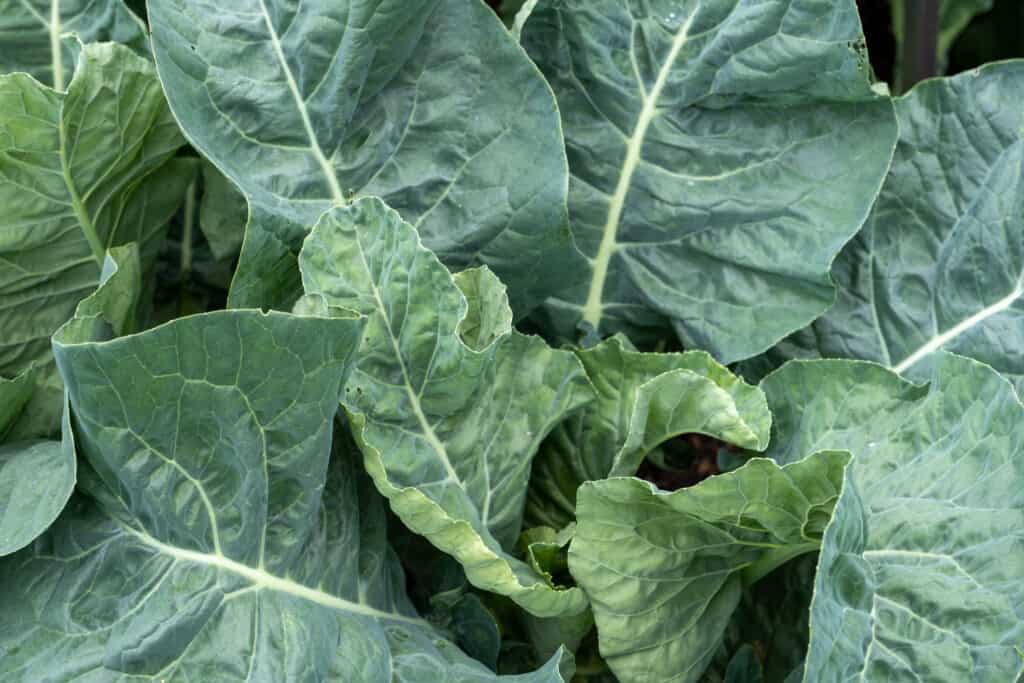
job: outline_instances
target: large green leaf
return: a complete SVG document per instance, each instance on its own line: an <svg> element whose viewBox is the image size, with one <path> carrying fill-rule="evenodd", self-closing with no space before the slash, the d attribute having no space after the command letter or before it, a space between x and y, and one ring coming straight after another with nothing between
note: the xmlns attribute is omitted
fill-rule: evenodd
<svg viewBox="0 0 1024 683"><path fill-rule="evenodd" d="M1024 672L1021 645L1024 639L1024 409L1007 381L981 362L941 353L933 365L930 386L913 385L876 364L850 361L793 361L762 382L776 421L770 453L783 463L820 448L847 448L854 456L844 489L823 542L811 613L811 638L804 680L808 683L854 680L908 682L1016 681Z"/></svg>
<svg viewBox="0 0 1024 683"><path fill-rule="evenodd" d="M298 317L276 313L230 311L185 318L145 333L104 343L57 344L54 349L72 400L81 450L88 463L81 480L90 497L79 496L54 528L31 548L0 563L0 650L0 675L4 680L181 681L488 681L496 677L438 636L408 605L399 568L387 544L384 507L356 463L346 437L331 458L333 415L364 324L359 319ZM534 680L559 681L557 657Z"/></svg>
<svg viewBox="0 0 1024 683"><path fill-rule="evenodd" d="M566 215L567 170L555 101L544 80L490 9L477 0L311 0L297 4L280 0L241 0L229 4L192 0L151 0L149 7L157 64L174 112L192 143L247 195L251 214L240 265L231 293L231 304L287 306L301 293L295 259L304 235L324 210L363 195L381 196L419 229L426 244L455 270L481 263L489 265L509 286L516 309L534 304L582 263L571 244Z"/></svg>
<svg viewBox="0 0 1024 683"><path fill-rule="evenodd" d="M576 351L597 393L597 399L577 415L561 423L544 443L535 464L527 505L531 522L560 528L572 521L577 488L582 482L635 473L645 455L665 440L684 433L702 433L748 449L763 450L767 445L771 419L762 391L741 381L705 352L667 353L641 353L631 348L625 339L618 335L593 348Z"/></svg>
<svg viewBox="0 0 1024 683"><path fill-rule="evenodd" d="M578 494L578 526L569 553L570 571L590 598L598 630L601 655L622 682L698 681L719 645L746 583L753 582L787 559L816 549L840 490L848 454L826 451L782 467L767 459L755 458L732 472L710 478L693 487L670 493L659 491L650 483L632 478L616 478L583 484Z"/></svg>
<svg viewBox="0 0 1024 683"><path fill-rule="evenodd" d="M893 167L864 230L842 251L833 271L840 288L838 303L811 330L773 354L775 362L786 355L840 357L874 360L916 380L928 379L938 350L948 350L984 361L1010 378L1019 390L1024 388L1024 248L1020 238L1024 227L1024 123L1018 106L1024 97L1024 62L1016 61L987 66L952 78L927 81L896 102L901 132Z"/></svg>
<svg viewBox="0 0 1024 683"><path fill-rule="evenodd" d="M862 225L888 168L897 132L890 102L871 91L855 1L785 0L740 3L735 0L544 0L535 7L523 33L524 44L553 85L562 114L571 174L569 205L575 242L590 259L586 284L567 290L547 305L547 323L565 337L575 337L578 323L603 335L625 330L634 342L672 327L686 347L706 348L724 363L757 354L825 312L835 297L827 272L835 255Z"/></svg>
<svg viewBox="0 0 1024 683"><path fill-rule="evenodd" d="M123 46L111 44L85 45L75 75L66 94L50 89L26 74L0 75L0 203L5 208L0 218L0 328L6 332L0 340L0 375L13 377L36 365L36 390L23 418L31 422L22 435L47 435L59 428L62 392L50 351L50 335L71 316L80 300L97 288L107 248L136 241L146 269L153 262L168 220L179 204L190 176L191 165L169 159L184 141L166 105L152 65Z"/></svg>
<svg viewBox="0 0 1024 683"><path fill-rule="evenodd" d="M469 287L473 309L445 266L421 244L414 228L378 199L366 198L325 213L306 241L299 258L306 294L323 299L331 306L357 311L370 319L352 376L341 401L353 418L354 429L374 481L404 523L462 562L471 584L507 596L540 617L582 612L586 602L578 589L557 590L532 569L503 550L512 546L520 530L531 461L543 437L567 414L592 398L583 368L570 352L551 350L541 339L510 330L507 299L495 297L496 280ZM498 310L485 315L478 309L489 304Z"/></svg>
<svg viewBox="0 0 1024 683"><path fill-rule="evenodd" d="M84 43L112 41L128 45L139 54L148 54L148 43L145 26L120 0L0 0L0 73L25 72L58 91L63 91L74 69L78 51L76 44L62 41L62 34L73 33Z"/></svg>

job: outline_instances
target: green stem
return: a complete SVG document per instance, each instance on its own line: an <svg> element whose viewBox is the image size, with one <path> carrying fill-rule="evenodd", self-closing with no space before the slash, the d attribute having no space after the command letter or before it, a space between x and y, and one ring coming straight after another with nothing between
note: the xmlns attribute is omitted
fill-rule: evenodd
<svg viewBox="0 0 1024 683"><path fill-rule="evenodd" d="M180 280L182 284L186 283L190 278L192 266L192 247L194 227L194 220L196 197L196 183L194 180L187 188L184 204L184 217L180 256Z"/></svg>
<svg viewBox="0 0 1024 683"><path fill-rule="evenodd" d="M807 542L807 543L777 547L764 555L757 561L742 571L742 581L744 586L752 585L769 574L780 566L801 555L819 550L821 542Z"/></svg>
<svg viewBox="0 0 1024 683"><path fill-rule="evenodd" d="M180 250L179 273L179 298L178 303L179 315L187 315L191 304L189 288L190 289L193 253L192 249L194 228L196 197L196 181L192 180L186 191L184 205L183 227Z"/></svg>

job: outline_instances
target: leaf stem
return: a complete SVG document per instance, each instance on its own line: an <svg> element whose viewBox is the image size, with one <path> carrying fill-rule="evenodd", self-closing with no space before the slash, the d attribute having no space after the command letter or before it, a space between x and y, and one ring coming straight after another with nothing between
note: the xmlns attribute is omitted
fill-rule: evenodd
<svg viewBox="0 0 1024 683"><path fill-rule="evenodd" d="M904 4L902 18L903 43L901 47L900 63L897 79L897 91L902 94L911 89L916 83L936 75L938 68L939 0L902 0Z"/></svg>

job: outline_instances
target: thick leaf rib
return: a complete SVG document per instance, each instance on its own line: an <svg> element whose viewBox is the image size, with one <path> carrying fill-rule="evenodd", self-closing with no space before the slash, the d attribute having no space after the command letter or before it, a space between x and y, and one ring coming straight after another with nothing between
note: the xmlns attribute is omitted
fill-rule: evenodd
<svg viewBox="0 0 1024 683"><path fill-rule="evenodd" d="M55 526L34 545L0 565L5 590L0 599L0 672L5 680L184 680L397 681L489 681L497 677L446 641L416 615L404 593L403 577L387 541L383 504L358 466L352 441L340 433L332 455L333 416L363 328L362 319L304 317L254 311L226 311L180 319L148 332L103 343L55 343L55 352L72 401L81 450L88 464L81 477L82 491ZM560 682L559 655L527 680ZM67 610L49 610L54 601L67 605Z"/></svg>
<svg viewBox="0 0 1024 683"><path fill-rule="evenodd" d="M25 72L60 92L64 91L74 71L77 52L73 44L65 44L62 39L65 34L75 34L82 43L105 42L109 41L125 44L141 56L149 54L145 25L119 0L0 0L0 73Z"/></svg>
<svg viewBox="0 0 1024 683"><path fill-rule="evenodd" d="M1021 617L1024 600L1024 493L1024 409L1009 383L986 365L950 354L940 354L934 363L929 386L915 386L876 364L850 361L793 361L762 382L776 422L770 454L785 463L813 449L841 446L854 455L840 499L824 537L811 610L811 638L803 680L812 683L861 679L895 681L966 681L1017 680L1024 671L1020 650L1024 629Z"/></svg>
<svg viewBox="0 0 1024 683"><path fill-rule="evenodd" d="M73 313L79 302L96 289L108 248L136 241L145 270L153 264L167 223L179 205L191 173L191 166L170 159L184 142L167 107L151 64L123 46L106 43L85 45L67 93L58 93L25 74L0 75L0 180L0 200L6 208L0 220L0 325L7 333L0 342L0 375L14 376L36 365L36 390L26 413L31 419L21 434L28 436L46 436L60 428L61 389L50 351L50 337Z"/></svg>
<svg viewBox="0 0 1024 683"><path fill-rule="evenodd" d="M232 305L290 306L301 293L295 259L303 238L322 212L361 196L381 196L419 229L426 244L455 270L486 263L509 285L514 307L523 311L536 303L582 260L571 244L566 213L567 172L555 99L538 71L486 5L462 0L314 1L297 5L279 0L244 0L228 7L198 0L151 0L150 9L156 59L172 107L188 138L242 190L250 204L249 226L231 296Z"/></svg>
<svg viewBox="0 0 1024 683"><path fill-rule="evenodd" d="M586 604L578 589L557 590L527 566L507 553L519 532L531 461L542 439L560 420L592 398L583 368L570 352L551 350L542 340L513 332L508 304L495 279L482 271L458 278L472 294L473 310L450 272L420 243L415 230L378 199L367 198L325 214L307 239L299 259L307 294L324 298L329 305L360 312L369 319L354 373L341 400L352 419L357 439L366 456L366 467L403 522L462 563L472 584L508 596L536 615L553 616L582 611Z"/></svg>
<svg viewBox="0 0 1024 683"><path fill-rule="evenodd" d="M565 290L549 302L545 322L565 337L576 338L578 324L604 335L622 331L638 342L672 328L686 346L709 349L723 363L755 355L827 310L835 295L827 274L834 256L863 223L891 159L896 130L891 104L871 91L858 44L862 37L853 1L809 5L789 0L755 3L688 1L657 7L616 0L542 0L533 10L523 32L524 45L553 85L562 112L571 176L569 203L574 241L589 259L587 284Z"/></svg>
<svg viewBox="0 0 1024 683"><path fill-rule="evenodd" d="M834 273L840 291L836 306L813 325L811 348L802 354L874 360L916 381L930 378L932 364L943 349L987 363L1024 389L1024 360L1018 350L1024 342L1024 254L1019 237L1024 225L1024 128L1016 104L1024 95L1024 61L994 64L950 78L927 81L896 101L901 133L894 163L873 212L861 233L846 247L836 262Z"/></svg>

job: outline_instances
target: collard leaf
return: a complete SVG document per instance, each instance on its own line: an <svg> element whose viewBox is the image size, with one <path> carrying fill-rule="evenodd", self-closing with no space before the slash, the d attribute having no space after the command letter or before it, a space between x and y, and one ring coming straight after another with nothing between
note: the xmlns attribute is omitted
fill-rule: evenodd
<svg viewBox="0 0 1024 683"><path fill-rule="evenodd" d="M776 421L771 454L784 463L813 449L841 447L855 455L841 496L823 542L811 611L811 637L804 681L818 683L856 679L893 681L1015 681L1024 671L1020 650L1024 637L1024 513L1024 410L1009 383L986 365L961 357L941 353L934 363L929 386L915 386L876 364L848 361L793 361L762 382Z"/></svg>
<svg viewBox="0 0 1024 683"><path fill-rule="evenodd" d="M71 397L83 454L90 465L82 482L91 497L79 496L54 528L34 546L0 564L4 591L0 598L0 672L5 680L162 680L425 681L489 681L496 677L439 636L413 612L403 591L401 572L387 543L384 509L342 440L331 458L332 418L363 324L359 319L302 318L276 313L230 311L185 318L142 334L103 343L56 345L56 355ZM533 680L559 681L557 658ZM66 610L45 609L44 603L74 606Z"/></svg>
<svg viewBox="0 0 1024 683"><path fill-rule="evenodd" d="M0 73L25 72L58 91L64 90L74 71L79 45L62 41L64 33L74 33L82 43L103 42L111 41L126 44L141 56L149 53L145 25L119 0L0 0Z"/></svg>
<svg viewBox="0 0 1024 683"><path fill-rule="evenodd" d="M31 397L35 386L35 368L29 369L10 379L0 377L0 444L4 441L6 436L16 424L24 409Z"/></svg>
<svg viewBox="0 0 1024 683"><path fill-rule="evenodd" d="M528 516L532 522L559 528L572 521L577 488L582 482L634 474L646 454L665 440L684 433L698 432L753 450L763 450L767 445L771 419L762 391L740 380L705 352L667 353L644 353L633 350L622 336L616 336L595 347L576 352L597 392L597 399L577 415L561 423L543 445L535 465L528 500Z"/></svg>
<svg viewBox="0 0 1024 683"><path fill-rule="evenodd" d="M76 466L74 440L65 410L62 440L35 440L0 443L0 557L17 551L29 544L47 529L57 518L71 496L76 480Z"/></svg>
<svg viewBox="0 0 1024 683"><path fill-rule="evenodd" d="M636 343L672 327L686 347L705 348L726 364L756 354L815 319L833 303L834 291L827 274L833 258L863 223L888 168L897 132L891 104L871 91L855 2L780 0L750 3L724 0L678 0L638 3L621 0L544 0L536 5L523 33L524 45L553 85L562 112L571 176L569 207L575 242L589 259L587 282L549 301L545 322L563 336L575 338L578 324L604 335L624 330Z"/></svg>
<svg viewBox="0 0 1024 683"><path fill-rule="evenodd" d="M539 617L582 612L586 603L579 589L556 590L528 566L505 552L519 534L532 455L553 426L592 397L583 369L571 352L551 350L541 339L507 331L480 349L462 341L469 305L447 269L421 244L414 228L378 199L368 198L325 213L306 241L299 259L306 291L334 306L368 316L367 329L352 376L341 401L352 417L356 437L366 457L366 468L403 523L460 561L474 586L507 596ZM503 300L491 319L503 320L507 304Z"/></svg>
<svg viewBox="0 0 1024 683"><path fill-rule="evenodd" d="M71 316L80 301L97 288L108 247L137 242L145 269L153 262L168 220L177 208L189 180L188 167L169 159L184 142L166 105L152 65L123 46L111 44L85 45L77 70L66 94L54 91L25 74L0 75L0 202L5 208L0 220L0 328L7 332L0 341L0 375L13 377L36 365L36 388L25 416L32 424L21 432L23 436L48 435L59 428L62 392L50 351L50 335Z"/></svg>
<svg viewBox="0 0 1024 683"><path fill-rule="evenodd" d="M364 195L381 196L419 230L426 244L454 269L487 263L510 288L514 309L534 305L582 262L570 241L565 204L567 173L555 101L546 83L491 10L482 3L462 0L313 1L296 4L279 0L246 0L225 5L195 0L151 0L149 7L157 64L172 107L188 137L248 198L251 216L231 297L232 305L290 306L300 292L295 256L306 233L325 209Z"/></svg>
<svg viewBox="0 0 1024 683"><path fill-rule="evenodd" d="M941 349L982 360L1011 379L1020 391L1024 386L1024 313L1024 248L1019 237L1024 228L1024 121L1017 105L1024 96L1024 61L994 64L950 78L924 82L896 102L901 132L893 167L863 232L842 251L833 271L841 292L836 306L812 327L810 348L822 356L875 360L916 381L928 379ZM776 356L793 355L785 347Z"/></svg>
<svg viewBox="0 0 1024 683"><path fill-rule="evenodd" d="M77 466L74 440L65 399L59 440L29 439L0 441L0 556L9 554L24 547L47 529L56 519L70 498L76 482ZM140 290L140 269L137 248L133 244L111 249L104 261L100 288L78 305L75 315L54 336L66 342L86 342L123 333L130 323ZM11 382L0 383L0 405L10 400L15 406L28 404L35 387L33 367ZM35 420L30 414L23 420L15 420L7 425L12 434L31 433ZM6 426L0 420L0 432Z"/></svg>
<svg viewBox="0 0 1024 683"><path fill-rule="evenodd" d="M203 193L200 206L199 221L200 228L210 247L215 259L220 260L232 258L238 255L243 241L248 214L248 208L245 198L235 186L208 161L204 159L202 163Z"/></svg>
<svg viewBox="0 0 1024 683"><path fill-rule="evenodd" d="M828 451L782 467L767 459L755 458L737 470L707 479L693 487L667 494L636 478L615 478L585 483L578 492L578 526L569 553L570 570L591 601L597 627L601 654L622 682L698 681L719 645L746 582L753 582L788 559L817 548L839 491L848 455Z"/></svg>

